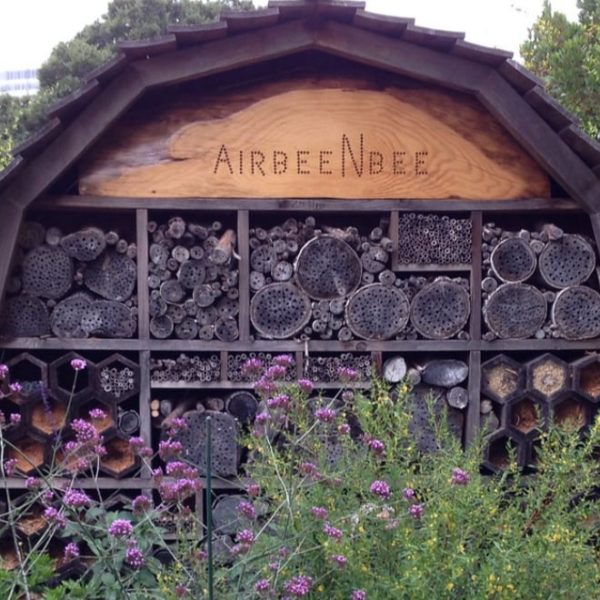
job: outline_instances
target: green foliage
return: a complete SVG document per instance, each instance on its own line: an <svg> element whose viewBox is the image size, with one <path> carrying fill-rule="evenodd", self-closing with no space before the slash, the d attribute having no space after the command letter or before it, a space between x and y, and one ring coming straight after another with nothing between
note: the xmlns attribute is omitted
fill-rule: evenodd
<svg viewBox="0 0 600 600"><path fill-rule="evenodd" d="M86 75L95 68L106 62L116 51L117 41L149 38L167 33L167 25L200 23L216 19L221 11L232 9L253 9L252 0L114 0L109 4L107 14L92 24L85 27L71 41L59 43L39 70L40 90L36 95L24 101L20 110L11 110L3 117L5 108L11 103L0 94L0 170L10 161L10 150L17 143L21 142L44 124L48 107L81 86ZM11 119L11 127L5 131L4 123L5 119Z"/></svg>
<svg viewBox="0 0 600 600"><path fill-rule="evenodd" d="M17 143L19 136L19 123L23 116L24 110L29 103L29 99L24 99L11 96L7 94L0 94L0 170L10 163L12 158L11 149Z"/></svg>
<svg viewBox="0 0 600 600"><path fill-rule="evenodd" d="M591 137L600 138L600 61L600 0L578 0L579 14L579 22L571 23L562 13L553 11L549 0L545 0L543 10L530 31L528 40L520 48L527 67L547 82L548 91L580 119L583 128Z"/></svg>

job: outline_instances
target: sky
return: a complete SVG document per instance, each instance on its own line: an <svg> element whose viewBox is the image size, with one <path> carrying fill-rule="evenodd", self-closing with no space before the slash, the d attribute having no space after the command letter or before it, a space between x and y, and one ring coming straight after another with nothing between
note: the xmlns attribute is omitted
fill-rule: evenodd
<svg viewBox="0 0 600 600"><path fill-rule="evenodd" d="M417 25L434 28L465 32L467 41L483 45L497 47L513 51L517 58L519 45L527 38L528 29L540 13L543 0L421 0L417 2L404 0L367 0L367 10L378 13L415 18ZM67 41L86 25L101 17L106 11L109 0L0 0L0 71L39 67L49 55L53 47L61 41ZM576 0L552 0L553 9L563 12L572 20L577 18ZM255 5L265 6L268 0L255 0Z"/></svg>

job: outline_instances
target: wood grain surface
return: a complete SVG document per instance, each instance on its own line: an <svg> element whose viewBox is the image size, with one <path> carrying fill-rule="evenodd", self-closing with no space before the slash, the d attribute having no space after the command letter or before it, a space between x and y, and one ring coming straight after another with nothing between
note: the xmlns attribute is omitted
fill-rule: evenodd
<svg viewBox="0 0 600 600"><path fill-rule="evenodd" d="M80 178L80 193L107 196L149 197L156 196L190 197L367 198L455 198L492 200L550 196L549 178L492 117L469 96L429 89L376 88L365 82L345 78L313 80L309 78L271 84L261 84L219 95L189 97L184 101L164 102L156 111L133 114L122 120L84 160Z"/></svg>

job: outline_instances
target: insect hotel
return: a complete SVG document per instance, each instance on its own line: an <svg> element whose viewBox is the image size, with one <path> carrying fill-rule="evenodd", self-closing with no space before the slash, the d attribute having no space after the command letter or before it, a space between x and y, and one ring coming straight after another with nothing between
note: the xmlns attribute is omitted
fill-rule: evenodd
<svg viewBox="0 0 600 600"><path fill-rule="evenodd" d="M206 416L213 415L213 467L218 497L214 515L230 512L243 452L236 442L237 431L252 424L259 405L243 363L254 357L268 363L281 352L294 356L294 376L312 379L316 390L327 395L340 388L339 366L353 367L361 376L355 387L369 388L372 368L392 384L408 378L412 386L414 436L423 451L433 447L425 400L430 395L447 411L451 430L465 444L484 428L490 440L483 464L493 472L506 466L511 445L522 467L536 462L536 436L549 421L583 429L591 422L600 401L600 297L597 265L600 234L600 149L579 130L572 116L544 92L542 83L502 51L465 42L463 34L424 28L407 19L368 13L360 1L272 1L265 10L224 14L217 23L175 26L161 39L122 43L114 59L89 75L85 86L50 109L47 126L15 150L15 159L0 176L0 281L3 297L0 331L3 362L11 369L3 385L19 381L22 390L0 401L5 415L21 414L21 424L11 432L18 472L6 482L17 499L27 477L48 464L56 431L68 432L70 421L100 407L108 414L101 424L108 454L100 459L99 488L125 496L152 488L151 473L141 470L127 440L138 435L156 449L169 419L184 414L190 427L182 440L192 461L205 469ZM73 388L73 358L87 361Z"/></svg>

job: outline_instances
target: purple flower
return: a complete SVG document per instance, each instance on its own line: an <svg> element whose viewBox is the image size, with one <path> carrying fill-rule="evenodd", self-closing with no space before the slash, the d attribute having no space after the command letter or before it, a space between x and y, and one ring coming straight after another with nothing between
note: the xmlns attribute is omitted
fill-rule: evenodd
<svg viewBox="0 0 600 600"><path fill-rule="evenodd" d="M366 600L367 596L366 592L361 589L357 589L352 591L351 595L350 600Z"/></svg>
<svg viewBox="0 0 600 600"><path fill-rule="evenodd" d="M178 441L170 439L160 441L159 446L159 456L164 460L169 458L178 456L183 450L183 445Z"/></svg>
<svg viewBox="0 0 600 600"><path fill-rule="evenodd" d="M113 536L119 538L128 536L133 533L133 526L130 520L124 519L115 519L111 524L108 529L108 533Z"/></svg>
<svg viewBox="0 0 600 600"><path fill-rule="evenodd" d="M263 379L272 381L276 381L284 378L286 374L286 368L280 365L274 364L266 369L265 374L264 372Z"/></svg>
<svg viewBox="0 0 600 600"><path fill-rule="evenodd" d="M17 463L17 459L12 458L14 459L9 459L5 461L3 466L4 470L5 476L9 477L13 475L15 472Z"/></svg>
<svg viewBox="0 0 600 600"><path fill-rule="evenodd" d="M66 506L73 508L80 508L87 505L91 504L91 499L84 492L77 490L70 489L66 491L64 495L63 500Z"/></svg>
<svg viewBox="0 0 600 600"><path fill-rule="evenodd" d="M134 514L139 515L143 513L152 508L152 500L147 496L142 494L135 497L132 501L132 509Z"/></svg>
<svg viewBox="0 0 600 600"><path fill-rule="evenodd" d="M79 358L73 358L70 362L71 367L76 371L84 370L87 366L87 364L86 360Z"/></svg>
<svg viewBox="0 0 600 600"><path fill-rule="evenodd" d="M66 521L64 516L56 508L52 507L47 507L44 511L43 516L49 523L58 527L58 528L62 528L66 526Z"/></svg>
<svg viewBox="0 0 600 600"><path fill-rule="evenodd" d="M338 367L338 377L341 381L346 383L351 382L357 381L359 377L359 373L354 369L347 367Z"/></svg>
<svg viewBox="0 0 600 600"><path fill-rule="evenodd" d="M339 433L342 434L346 435L346 434L350 433L350 427L348 423L342 423L337 428Z"/></svg>
<svg viewBox="0 0 600 600"><path fill-rule="evenodd" d="M78 545L72 542L65 546L64 551L63 559L66 563L76 559L80 557L80 551Z"/></svg>
<svg viewBox="0 0 600 600"><path fill-rule="evenodd" d="M343 531L333 526L326 522L323 528L323 532L329 537L336 540L340 540L343 536Z"/></svg>
<svg viewBox="0 0 600 600"><path fill-rule="evenodd" d="M268 396L277 391L277 385L272 381L268 379L263 376L258 380L254 383L253 387L256 392L263 397Z"/></svg>
<svg viewBox="0 0 600 600"><path fill-rule="evenodd" d="M330 408L324 407L318 409L313 413L316 419L323 423L330 423L336 420L337 415L336 411Z"/></svg>
<svg viewBox="0 0 600 600"><path fill-rule="evenodd" d="M338 554L330 556L330 560L337 566L340 568L344 568L347 564L347 559L344 555Z"/></svg>
<svg viewBox="0 0 600 600"><path fill-rule="evenodd" d="M423 505L419 504L414 504L409 507L409 515L413 518L417 520L421 519L422 516L424 511Z"/></svg>
<svg viewBox="0 0 600 600"><path fill-rule="evenodd" d="M327 519L328 515L328 511L326 508L322 507L315 506L311 508L311 512L314 517L318 519L323 520Z"/></svg>
<svg viewBox="0 0 600 600"><path fill-rule="evenodd" d="M350 390L346 390L344 391L343 391L341 396L342 400L346 403L350 403L354 398L354 392Z"/></svg>
<svg viewBox="0 0 600 600"><path fill-rule="evenodd" d="M247 518L252 520L256 519L257 515L256 510L254 506L251 502L245 501L241 501L238 506L238 512Z"/></svg>
<svg viewBox="0 0 600 600"><path fill-rule="evenodd" d="M368 443L369 448L374 454L378 456L382 455L385 451L385 444L381 441L377 439L371 439Z"/></svg>
<svg viewBox="0 0 600 600"><path fill-rule="evenodd" d="M102 420L107 418L107 413L103 410L99 408L95 408L90 410L88 414L91 419L98 420Z"/></svg>
<svg viewBox="0 0 600 600"><path fill-rule="evenodd" d="M31 490L39 488L41 486L42 482L39 478L29 476L26 480L25 484L27 489Z"/></svg>
<svg viewBox="0 0 600 600"><path fill-rule="evenodd" d="M260 425L264 425L265 424L272 419L268 412L262 412L258 414L257 414L255 418L255 422Z"/></svg>
<svg viewBox="0 0 600 600"><path fill-rule="evenodd" d="M303 597L309 594L312 587L313 581L311 577L304 575L297 575L288 580L284 584L284 589L286 593L294 597Z"/></svg>
<svg viewBox="0 0 600 600"><path fill-rule="evenodd" d="M268 408L272 409L276 409L281 408L285 410L289 406L290 400L289 396L285 394L281 394L268 399L267 399L266 403Z"/></svg>
<svg viewBox="0 0 600 600"><path fill-rule="evenodd" d="M0 379L5 380L9 373L9 368L6 364L2 363L1 365L0 363Z"/></svg>
<svg viewBox="0 0 600 600"><path fill-rule="evenodd" d="M318 469L316 465L314 463L308 462L304 462L300 464L299 469L302 474L307 475L314 475L318 473Z"/></svg>
<svg viewBox="0 0 600 600"><path fill-rule="evenodd" d="M21 384L18 382L14 382L9 385L9 390L13 393L17 394L21 392L22 388Z"/></svg>
<svg viewBox="0 0 600 600"><path fill-rule="evenodd" d="M129 438L129 444L132 449L136 449L141 448L145 446L145 442L143 438L138 436L134 436Z"/></svg>
<svg viewBox="0 0 600 600"><path fill-rule="evenodd" d="M159 488L159 492L163 501L167 503L172 503L179 502L191 496L197 492L201 486L199 479L180 478L175 481L169 481L160 483Z"/></svg>
<svg viewBox="0 0 600 600"><path fill-rule="evenodd" d="M171 461L166 464L165 471L166 475L174 477L186 478L193 479L199 477L199 473L197 468L191 466L183 461L175 460L176 461Z"/></svg>
<svg viewBox="0 0 600 600"><path fill-rule="evenodd" d="M259 485L255 483L249 483L246 487L246 493L251 497L257 497L260 495L261 489Z"/></svg>
<svg viewBox="0 0 600 600"><path fill-rule="evenodd" d="M308 379L304 378L303 379L299 379L297 383L299 388L301 392L307 394L313 391L314 387L314 385L312 381Z"/></svg>
<svg viewBox="0 0 600 600"><path fill-rule="evenodd" d="M383 499L388 499L391 495L391 490L389 485L386 481L380 480L376 480L371 484L370 489L371 493Z"/></svg>
<svg viewBox="0 0 600 600"><path fill-rule="evenodd" d="M17 413L12 413L10 416L10 423L15 426L19 425L21 422L22 418L21 414Z"/></svg>
<svg viewBox="0 0 600 600"><path fill-rule="evenodd" d="M176 597L180 598L184 598L189 596L190 592L189 588L188 588L183 584L177 584L175 587L175 593Z"/></svg>
<svg viewBox="0 0 600 600"><path fill-rule="evenodd" d="M260 594L264 592L268 592L271 588L271 584L268 580L263 578L257 581L254 587L255 591Z"/></svg>
<svg viewBox="0 0 600 600"><path fill-rule="evenodd" d="M91 424L89 422L82 419L74 419L71 423L71 427L76 434L76 438L79 443L84 443L97 441L99 438L99 434L96 428Z"/></svg>
<svg viewBox="0 0 600 600"><path fill-rule="evenodd" d="M242 366L242 373L246 376L259 376L265 366L262 360L255 358L249 358Z"/></svg>
<svg viewBox="0 0 600 600"><path fill-rule="evenodd" d="M453 468L451 482L454 485L467 485L470 481L470 474L466 471L465 471L460 468Z"/></svg>
<svg viewBox="0 0 600 600"><path fill-rule="evenodd" d="M188 427L187 421L182 417L176 417L170 421L168 427L167 432L169 436L174 436L179 433L187 431Z"/></svg>
<svg viewBox="0 0 600 600"><path fill-rule="evenodd" d="M291 355L287 354L279 355L273 357L272 364L278 366L284 367L285 368L292 367L295 363L294 359Z"/></svg>
<svg viewBox="0 0 600 600"><path fill-rule="evenodd" d="M408 488L404 488L402 492L403 497L407 500L411 500L415 498L416 497L416 493L414 489L413 489L409 487Z"/></svg>
<svg viewBox="0 0 600 600"><path fill-rule="evenodd" d="M125 555L125 561L131 568L136 569L140 569L145 563L145 559L143 554L141 550L137 546L133 546L128 548Z"/></svg>
<svg viewBox="0 0 600 600"><path fill-rule="evenodd" d="M236 536L237 542L241 544L249 546L253 544L255 539L254 534L251 530L245 529L238 532Z"/></svg>

